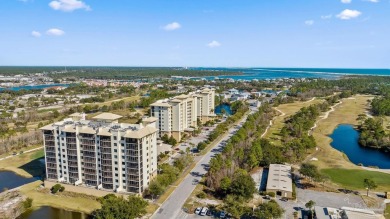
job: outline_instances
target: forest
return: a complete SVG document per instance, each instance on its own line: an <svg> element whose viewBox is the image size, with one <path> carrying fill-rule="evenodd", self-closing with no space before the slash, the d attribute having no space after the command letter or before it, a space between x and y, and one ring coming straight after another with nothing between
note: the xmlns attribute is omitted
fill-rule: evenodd
<svg viewBox="0 0 390 219"><path fill-rule="evenodd" d="M365 115L359 115L358 119L357 120L359 121L358 130L360 131L359 142L360 146L382 149L390 148L390 135L384 130L383 125L383 119L381 118L368 118L367 119Z"/></svg>
<svg viewBox="0 0 390 219"><path fill-rule="evenodd" d="M94 66L86 67L66 67L66 71L64 66L48 67L15 67L10 66L8 67L4 66L0 68L0 75L14 75L23 74L46 73L50 77L57 79L64 78L73 78L96 79L128 79L151 78L158 78L176 76L199 77L211 76L226 75L239 75L243 73L239 72L221 71L201 70L189 69L178 67L92 67Z"/></svg>

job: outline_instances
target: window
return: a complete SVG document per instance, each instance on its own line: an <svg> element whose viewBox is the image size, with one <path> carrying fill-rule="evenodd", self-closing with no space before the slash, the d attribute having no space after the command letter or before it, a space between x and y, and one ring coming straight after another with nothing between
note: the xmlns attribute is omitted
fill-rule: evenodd
<svg viewBox="0 0 390 219"><path fill-rule="evenodd" d="M114 143L114 146L117 146L117 143Z"/></svg>
<svg viewBox="0 0 390 219"><path fill-rule="evenodd" d="M115 168L116 172L118 169L119 168Z"/></svg>
<svg viewBox="0 0 390 219"><path fill-rule="evenodd" d="M124 181L123 179L123 183L126 183L125 179Z"/></svg>
<svg viewBox="0 0 390 219"><path fill-rule="evenodd" d="M123 174L121 175L124 177L127 175ZM125 180L124 179L124 181L125 181Z"/></svg>
<svg viewBox="0 0 390 219"><path fill-rule="evenodd" d="M115 176L118 177L118 174L116 172Z"/></svg>
<svg viewBox="0 0 390 219"><path fill-rule="evenodd" d="M119 162L115 161L115 165L119 164L117 163Z"/></svg>
<svg viewBox="0 0 390 219"><path fill-rule="evenodd" d="M115 154L117 151L117 149L114 149Z"/></svg>
<svg viewBox="0 0 390 219"><path fill-rule="evenodd" d="M117 138L118 137L114 136L114 140L117 140Z"/></svg>
<svg viewBox="0 0 390 219"><path fill-rule="evenodd" d="M62 149L62 152L65 152L65 149Z"/></svg>

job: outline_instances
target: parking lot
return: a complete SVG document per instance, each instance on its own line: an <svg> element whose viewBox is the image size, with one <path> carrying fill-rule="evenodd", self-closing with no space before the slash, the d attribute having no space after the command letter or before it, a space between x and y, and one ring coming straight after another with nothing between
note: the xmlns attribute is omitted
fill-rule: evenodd
<svg viewBox="0 0 390 219"><path fill-rule="evenodd" d="M365 208L367 207L361 197L353 194L336 193L326 192L321 192L304 189L297 188L297 201L290 201L286 202L276 199L276 200L283 209L285 209L285 217L283 218L289 219L293 217L293 212L298 211L300 214L299 218L301 218L301 210L306 209L305 205L308 201L313 200L317 206L330 207L338 208L342 207Z"/></svg>

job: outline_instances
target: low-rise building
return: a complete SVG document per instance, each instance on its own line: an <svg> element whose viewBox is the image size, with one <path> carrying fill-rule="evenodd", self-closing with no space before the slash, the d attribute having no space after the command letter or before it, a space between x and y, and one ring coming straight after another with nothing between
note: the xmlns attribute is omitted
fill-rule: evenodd
<svg viewBox="0 0 390 219"><path fill-rule="evenodd" d="M289 198L292 198L293 189L292 188L292 179L291 166L279 164L270 164L269 169L267 181L266 191L269 192L273 192L278 196Z"/></svg>

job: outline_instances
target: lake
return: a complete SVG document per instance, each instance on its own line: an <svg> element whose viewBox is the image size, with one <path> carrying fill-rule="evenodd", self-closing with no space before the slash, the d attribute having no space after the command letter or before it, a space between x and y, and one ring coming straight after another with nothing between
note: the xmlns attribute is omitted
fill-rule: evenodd
<svg viewBox="0 0 390 219"><path fill-rule="evenodd" d="M0 192L1 192L5 189L12 189L23 185L28 183L36 181L36 179L34 178L27 178L20 176L15 173L11 171L0 171Z"/></svg>
<svg viewBox="0 0 390 219"><path fill-rule="evenodd" d="M370 148L360 146L358 143L359 136L359 132L351 125L347 124L342 124L338 126L330 136L334 140L331 144L332 147L346 154L351 162L357 165L362 164L365 166L376 166L382 169L390 169L390 154L382 151Z"/></svg>
<svg viewBox="0 0 390 219"><path fill-rule="evenodd" d="M215 107L215 114L222 114L222 109L224 110L227 115L232 115L232 111L230 105L225 103L221 104Z"/></svg>
<svg viewBox="0 0 390 219"><path fill-rule="evenodd" d="M35 210L30 210L25 212L20 216L16 219L87 219L91 218L89 215L79 212L70 211L62 209L55 208L47 206L45 206Z"/></svg>

